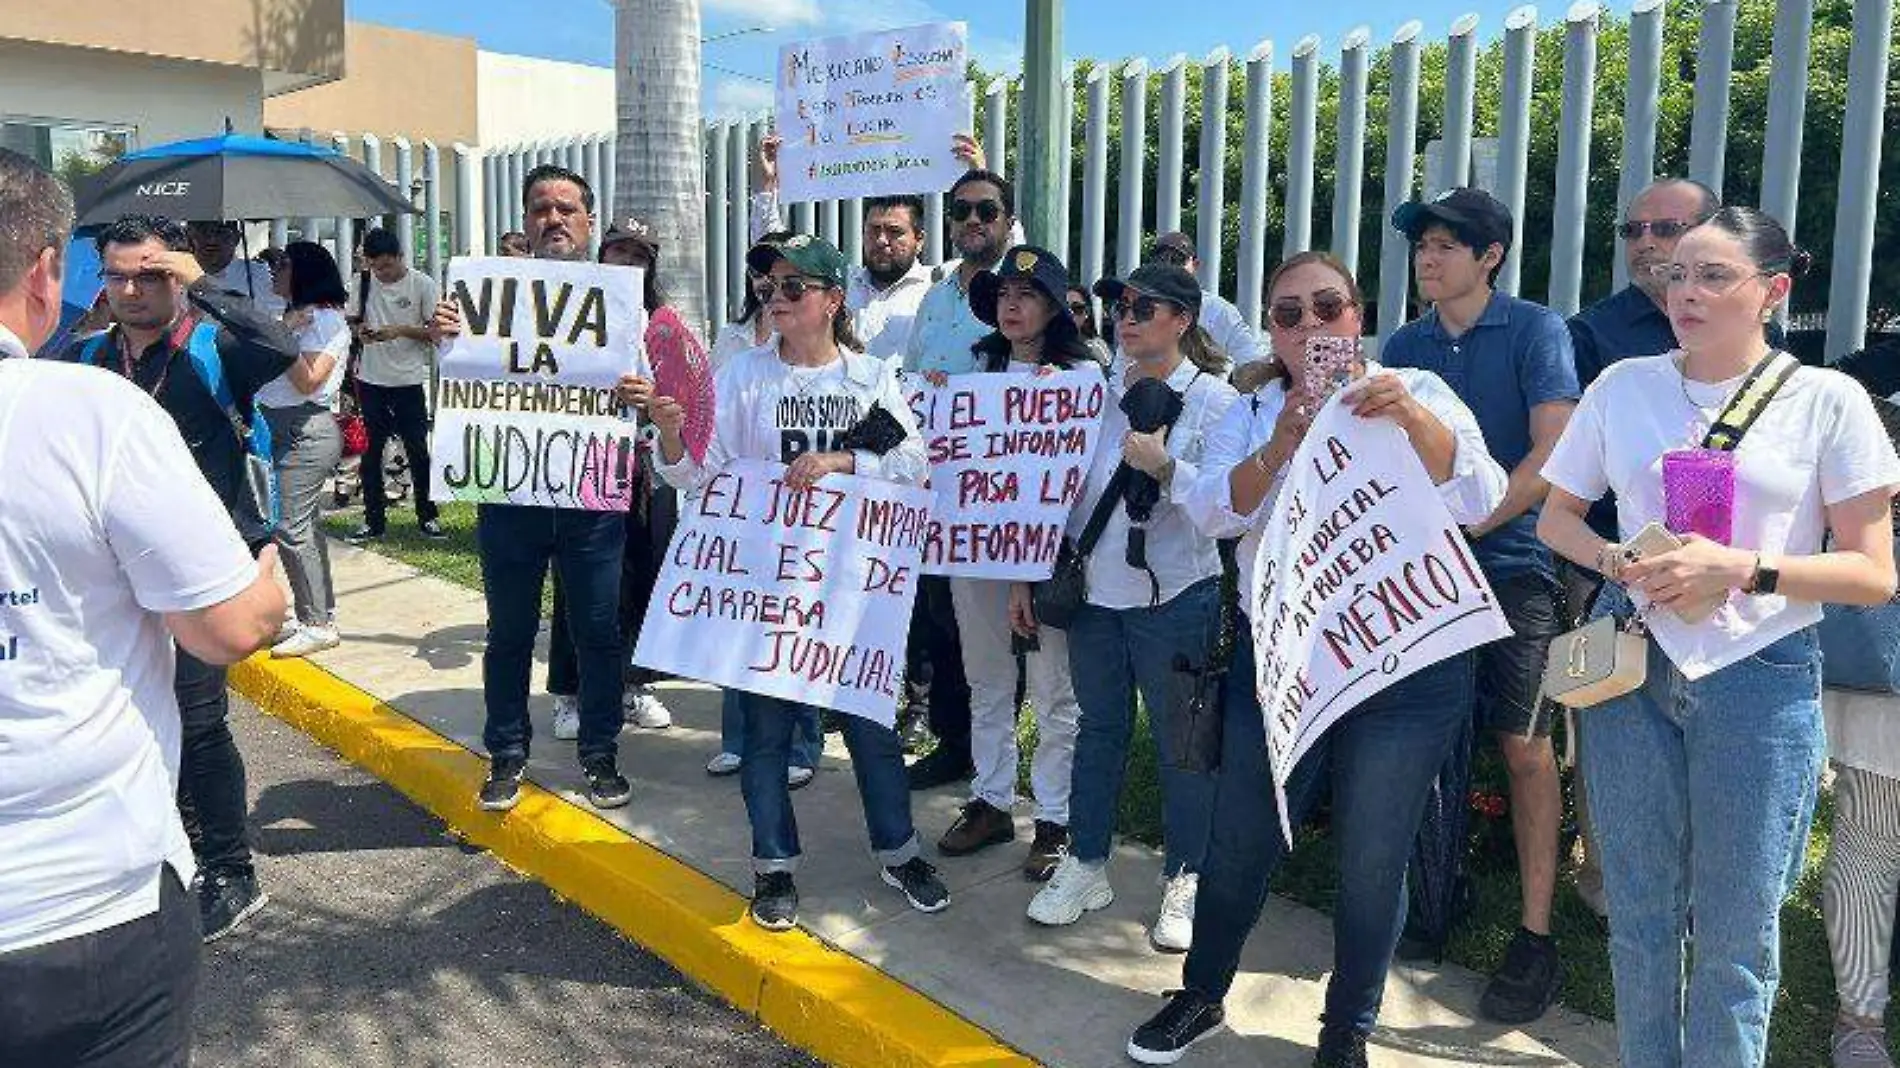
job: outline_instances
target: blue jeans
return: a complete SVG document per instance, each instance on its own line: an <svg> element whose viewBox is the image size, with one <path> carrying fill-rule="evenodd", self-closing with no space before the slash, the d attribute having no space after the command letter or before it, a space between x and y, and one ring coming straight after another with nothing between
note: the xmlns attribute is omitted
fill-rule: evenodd
<svg viewBox="0 0 1900 1068"><path fill-rule="evenodd" d="M527 758L531 734L528 705L533 648L539 626L542 588L551 562L561 578L579 674L580 761L616 756L621 725L622 645L618 617L620 566L626 527L625 514L484 503L479 507L477 534L488 619L483 675L486 716L483 739L491 758Z"/></svg>
<svg viewBox="0 0 1900 1068"><path fill-rule="evenodd" d="M789 748L789 763L791 767L815 769L823 750L821 712L810 706L798 705L795 712L796 726ZM744 711L740 698L742 692L727 688L722 695L721 722L721 752L743 756L746 736Z"/></svg>
<svg viewBox="0 0 1900 1068"><path fill-rule="evenodd" d="M1149 714L1149 724L1161 762L1165 875L1198 870L1207 846L1214 795L1214 777L1169 767L1165 716L1177 654L1196 664L1204 661L1217 620L1218 580L1210 579L1189 588L1165 604L1150 608L1111 610L1084 604L1067 631L1074 690L1080 710L1070 800L1072 851L1079 860L1098 865L1109 857L1132 739L1137 688Z"/></svg>
<svg viewBox="0 0 1900 1068"><path fill-rule="evenodd" d="M1779 911L1801 870L1825 754L1818 643L1812 628L1783 638L1752 657L1688 683L1652 641L1644 689L1578 713L1588 800L1601 854L1611 925L1610 942L1621 1062L1631 1068L1756 1067L1764 1062L1769 1016L1779 981ZM1607 586L1594 614L1625 613L1629 603L1621 590ZM1695 917L1693 962L1684 991L1684 946L1691 906Z"/></svg>
<svg viewBox="0 0 1900 1068"><path fill-rule="evenodd" d="M1469 653L1446 659L1377 693L1322 735L1296 767L1285 789L1291 825L1299 828L1329 786L1339 888L1333 919L1335 966L1327 991L1323 1018L1328 1028L1369 1033L1376 1023L1388 970L1406 918L1406 872L1412 846L1433 782L1469 720L1474 688L1474 660ZM1254 688L1255 657L1250 637L1243 626L1224 695L1224 732L1212 837L1198 887L1193 943L1184 966L1184 986L1219 1001L1230 991L1245 942L1261 914L1272 875L1288 853L1281 831L1265 739L1264 718Z"/></svg>
<svg viewBox="0 0 1900 1068"><path fill-rule="evenodd" d="M803 716L818 717L818 709L784 699L730 690L741 712L743 736L741 786L753 837L754 868L756 872L795 871L801 851L787 776L793 747L792 737ZM912 820L908 776L903 760L901 742L894 730L855 715L841 715L843 737L850 754L869 833L871 848L881 866L900 866L919 854L919 844Z"/></svg>

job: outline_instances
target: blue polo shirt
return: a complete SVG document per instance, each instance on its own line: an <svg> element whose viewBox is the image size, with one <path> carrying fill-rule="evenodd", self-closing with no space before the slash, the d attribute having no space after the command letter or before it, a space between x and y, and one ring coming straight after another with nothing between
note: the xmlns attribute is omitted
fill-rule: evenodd
<svg viewBox="0 0 1900 1068"><path fill-rule="evenodd" d="M1531 453L1530 412L1540 404L1578 400L1580 393L1569 334L1563 319L1546 307L1495 292L1480 317L1462 336L1454 338L1446 331L1435 309L1397 331L1381 346L1380 363L1431 371L1447 382L1474 414L1494 459L1510 473ZM1474 543L1475 554L1490 580L1497 581L1525 573L1554 577L1553 558L1535 533L1537 512L1535 508Z"/></svg>

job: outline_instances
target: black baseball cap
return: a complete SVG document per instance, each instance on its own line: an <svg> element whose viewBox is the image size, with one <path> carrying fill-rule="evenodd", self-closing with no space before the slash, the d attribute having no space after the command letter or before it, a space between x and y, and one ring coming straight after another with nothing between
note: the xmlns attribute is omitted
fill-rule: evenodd
<svg viewBox="0 0 1900 1068"><path fill-rule="evenodd" d="M971 310L978 320L993 327L997 326L997 302L1003 282L1012 279L1028 281L1057 308L1066 308L1067 270L1060 260L1048 250L1036 246L1020 245L1009 250L993 271L982 272L971 282L969 296Z"/></svg>
<svg viewBox="0 0 1900 1068"><path fill-rule="evenodd" d="M805 276L821 280L837 288L845 288L847 284L845 257L836 247L818 237L801 233L788 236L781 240L766 240L755 245L747 252L746 263L755 275L764 276L778 260L784 259Z"/></svg>
<svg viewBox="0 0 1900 1068"><path fill-rule="evenodd" d="M1105 278L1097 282L1093 288L1095 295L1110 303L1120 300L1125 290L1131 289L1141 294L1176 304L1186 310L1197 321L1202 299L1202 291L1196 278L1180 266L1160 263L1148 263L1137 268L1124 279Z"/></svg>
<svg viewBox="0 0 1900 1068"><path fill-rule="evenodd" d="M1392 225L1415 243L1427 228L1435 224L1445 226L1463 243L1480 253L1496 243L1508 250L1513 245L1514 221L1509 209L1489 193L1477 188L1460 187L1449 190L1429 201L1414 201L1401 205L1393 214Z"/></svg>

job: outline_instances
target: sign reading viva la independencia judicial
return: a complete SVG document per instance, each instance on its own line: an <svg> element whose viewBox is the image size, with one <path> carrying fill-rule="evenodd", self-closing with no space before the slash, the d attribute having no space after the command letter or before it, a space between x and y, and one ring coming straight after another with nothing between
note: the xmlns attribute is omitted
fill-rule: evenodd
<svg viewBox="0 0 1900 1068"><path fill-rule="evenodd" d="M781 49L776 98L776 130L783 139L780 160L783 199L789 202L942 191L966 169L951 153L952 137L968 128L969 112L964 93L968 32L964 23L950 22L801 42Z"/></svg>

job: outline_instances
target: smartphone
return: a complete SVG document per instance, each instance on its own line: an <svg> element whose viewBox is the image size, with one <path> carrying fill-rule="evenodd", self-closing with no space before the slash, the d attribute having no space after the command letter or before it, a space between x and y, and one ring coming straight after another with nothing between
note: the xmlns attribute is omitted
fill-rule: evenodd
<svg viewBox="0 0 1900 1068"><path fill-rule="evenodd" d="M1650 558L1681 548L1685 542L1660 522L1652 521L1644 526L1623 548L1626 558L1632 561ZM1722 597L1711 601L1696 602L1680 606L1672 610L1677 617L1691 624L1698 624L1709 618L1727 598Z"/></svg>
<svg viewBox="0 0 1900 1068"><path fill-rule="evenodd" d="M1360 342L1354 338L1324 336L1307 339L1304 360L1304 390L1316 408L1352 381L1354 368L1360 357Z"/></svg>

